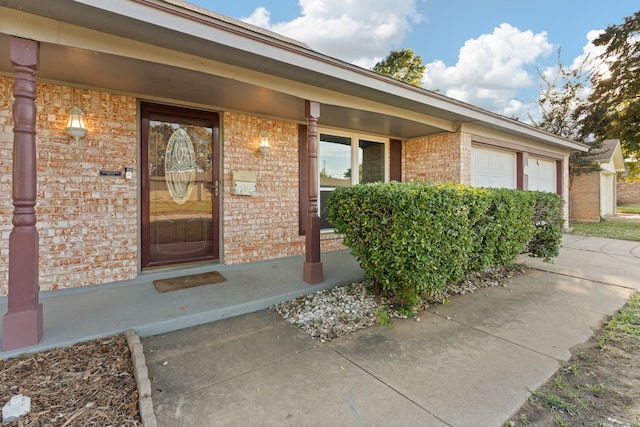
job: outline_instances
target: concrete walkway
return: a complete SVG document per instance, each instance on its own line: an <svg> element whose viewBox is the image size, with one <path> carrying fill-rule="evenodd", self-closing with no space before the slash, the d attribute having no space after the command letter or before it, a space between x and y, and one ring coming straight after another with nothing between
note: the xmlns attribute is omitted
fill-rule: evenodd
<svg viewBox="0 0 640 427"><path fill-rule="evenodd" d="M395 320L393 329L375 326L326 343L316 341L268 310L142 339L148 368L156 417L159 426L251 425L318 426L499 426L516 411L529 395L556 371L561 362L569 359L571 347L584 341L638 289L640 273L640 243L567 235L559 258L551 265L523 257L532 269L510 281L506 287L483 289L471 294L453 297L448 306L435 306L420 315L420 320Z"/></svg>
<svg viewBox="0 0 640 427"><path fill-rule="evenodd" d="M304 257L294 257L272 261L230 266L214 264L205 267L144 273L135 280L80 288L41 293L40 300L43 304L44 335L39 344L14 351L0 352L0 360L28 352L33 352L66 346L79 342L114 335L133 328L141 337L155 335L261 310L281 301L362 279L363 273L355 259L346 250L323 255L324 282L312 286L302 281ZM180 275L196 274L208 271L220 271L228 281L219 284L159 294L153 284L153 280ZM1 297L0 302L0 340L1 336L2 315L7 312L7 297Z"/></svg>

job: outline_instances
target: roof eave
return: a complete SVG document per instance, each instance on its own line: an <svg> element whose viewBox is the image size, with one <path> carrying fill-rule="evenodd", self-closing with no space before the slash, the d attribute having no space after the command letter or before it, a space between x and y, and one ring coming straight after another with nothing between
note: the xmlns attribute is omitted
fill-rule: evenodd
<svg viewBox="0 0 640 427"><path fill-rule="evenodd" d="M216 55L225 52L225 60L251 70L267 73L299 83L317 85L320 81L324 87L340 92L346 88L353 95L363 99L391 105L411 112L446 120L455 123L475 122L492 129L528 138L568 150L587 151L587 146L546 132L534 127L428 90L410 85L314 51L302 43L268 31L177 0L136 0L128 1L78 0L62 0L67 7L50 7L48 2L37 0L4 0L7 6L27 11L31 10L42 15L80 25L94 26L101 31L155 44L163 43L167 48L185 50L209 59L219 59ZM134 21L141 25L130 25Z"/></svg>

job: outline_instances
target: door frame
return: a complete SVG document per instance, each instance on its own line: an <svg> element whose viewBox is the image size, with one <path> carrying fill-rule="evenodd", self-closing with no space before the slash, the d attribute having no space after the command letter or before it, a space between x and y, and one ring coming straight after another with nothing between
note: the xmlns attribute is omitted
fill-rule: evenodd
<svg viewBox="0 0 640 427"><path fill-rule="evenodd" d="M220 112L201 110L142 101L140 105L140 138L139 142L141 166L139 171L140 181L140 263L142 270L163 266L170 267L193 262L220 261L220 208L221 204L220 200L223 192L222 182L220 176L221 135L220 124ZM176 262L151 262L150 256L150 205L149 201L150 187L148 168L149 162L148 141L149 115L155 113L181 118L205 120L212 121L212 178L216 189L212 201L212 256L195 260L188 260Z"/></svg>

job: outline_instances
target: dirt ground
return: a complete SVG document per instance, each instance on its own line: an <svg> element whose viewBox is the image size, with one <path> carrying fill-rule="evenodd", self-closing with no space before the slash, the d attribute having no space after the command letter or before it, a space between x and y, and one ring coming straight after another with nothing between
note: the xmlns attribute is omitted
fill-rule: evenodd
<svg viewBox="0 0 640 427"><path fill-rule="evenodd" d="M625 308L630 311L625 319L629 321L619 330L605 326L594 334L587 342L572 349L572 357L560 370L541 387L533 392L529 399L505 425L510 426L622 426L635 427L640 426L640 312L638 308L638 294L632 307L630 303Z"/></svg>
<svg viewBox="0 0 640 427"><path fill-rule="evenodd" d="M132 361L125 337L119 335L78 344L69 347L31 354L27 354L6 360L0 360L0 406L4 406L14 395L22 394L31 398L31 411L14 422L3 423L2 426L136 426L141 425L138 412L138 394Z"/></svg>

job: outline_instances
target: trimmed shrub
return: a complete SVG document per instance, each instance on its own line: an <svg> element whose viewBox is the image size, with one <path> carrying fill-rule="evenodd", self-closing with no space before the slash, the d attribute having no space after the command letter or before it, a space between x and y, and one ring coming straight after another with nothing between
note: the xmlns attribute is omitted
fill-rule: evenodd
<svg viewBox="0 0 640 427"><path fill-rule="evenodd" d="M337 188L328 200L328 219L337 232L344 234L344 242L359 260L368 279L372 280L380 292L406 307L414 305L420 297L442 290L473 272L481 271L491 266L512 264L528 244L533 253L551 253L547 249L541 250L554 235L540 232L539 243L533 248L530 243L537 230L532 221L538 193L514 190L474 188L461 185L417 182L403 183L392 182L387 184L379 183ZM553 204L544 195L542 203Z"/></svg>
<svg viewBox="0 0 640 427"><path fill-rule="evenodd" d="M483 193L476 193L488 202L488 207L482 214L481 220L473 228L475 243L470 250L469 256L471 261L467 274L484 270L492 266L506 266L512 264L527 245L535 231L531 219L536 198L533 193L516 190L502 189L484 189Z"/></svg>
<svg viewBox="0 0 640 427"><path fill-rule="evenodd" d="M548 263L553 258L558 256L561 244L561 239L564 226L563 210L563 200L556 194L545 192L535 192L536 198L536 203L532 221L535 227L535 232L525 251L529 256L541 258Z"/></svg>

